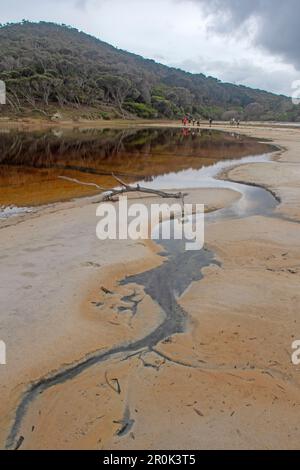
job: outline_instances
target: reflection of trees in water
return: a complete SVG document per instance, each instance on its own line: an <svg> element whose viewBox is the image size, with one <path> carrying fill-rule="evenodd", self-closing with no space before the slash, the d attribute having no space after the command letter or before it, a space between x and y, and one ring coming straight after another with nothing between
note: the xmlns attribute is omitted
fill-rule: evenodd
<svg viewBox="0 0 300 470"><path fill-rule="evenodd" d="M118 153L122 148L124 139L130 135L130 131L122 130L123 131L94 132L96 131L84 132L51 132L41 133L15 132L0 136L0 149L1 153L0 160L1 164L16 165L24 165L36 167L42 166L51 167L53 163L80 159L81 160L105 159L110 156Z"/></svg>
<svg viewBox="0 0 300 470"><path fill-rule="evenodd" d="M143 129L137 130L131 129L77 130L71 131L53 130L45 132L13 132L0 135L0 164L26 166L37 168L57 168L93 172L99 165L102 169L111 164L118 166L124 166L129 163L139 165L143 162L149 164L149 158L153 158L153 165L155 158L168 159L178 157L195 157L217 159L261 153L266 151L266 145L247 138L239 138L235 135L227 134L215 131L207 131L183 133L181 129ZM100 173L105 174L105 170Z"/></svg>

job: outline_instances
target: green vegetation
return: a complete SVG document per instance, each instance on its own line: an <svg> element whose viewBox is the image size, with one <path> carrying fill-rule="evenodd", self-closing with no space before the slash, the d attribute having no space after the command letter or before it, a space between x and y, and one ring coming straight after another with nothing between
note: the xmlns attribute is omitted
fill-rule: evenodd
<svg viewBox="0 0 300 470"><path fill-rule="evenodd" d="M27 112L37 112L49 116L57 111L62 112L73 110L75 114L82 115L87 111L91 118L139 117L149 119L163 117L174 119L189 113L198 118L228 119L233 116L246 120L269 120L300 121L300 106L294 106L289 98L245 87L223 83L216 79L199 74L186 73L181 70L170 68L127 52L115 48L93 37L67 26L43 22L35 23L24 21L19 24L9 24L0 27L0 80L5 81L7 88L7 106L1 108L1 112L10 112L20 116Z"/></svg>
<svg viewBox="0 0 300 470"><path fill-rule="evenodd" d="M159 117L158 116L158 114L156 110L151 106L144 103L142 103L131 101L126 101L124 104L124 109L125 109L131 113L141 118L150 119Z"/></svg>

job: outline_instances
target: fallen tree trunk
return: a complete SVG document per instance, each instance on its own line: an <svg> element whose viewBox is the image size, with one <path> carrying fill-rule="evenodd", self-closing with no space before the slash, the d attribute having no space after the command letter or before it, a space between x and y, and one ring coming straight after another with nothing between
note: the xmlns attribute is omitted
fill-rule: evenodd
<svg viewBox="0 0 300 470"><path fill-rule="evenodd" d="M59 176L59 178L71 182L78 184L87 186L94 187L104 192L100 201L97 202L106 202L108 201L115 202L118 200L113 198L127 193L140 192L147 194L150 194L158 196L162 198L180 199L182 200L189 194L180 192L174 193L170 193L160 190L158 190L142 187L139 184L135 185L129 185L113 174L112 175L114 178L122 187L119 189L110 189L102 187L95 183L91 182L85 182L72 178L63 176Z"/></svg>

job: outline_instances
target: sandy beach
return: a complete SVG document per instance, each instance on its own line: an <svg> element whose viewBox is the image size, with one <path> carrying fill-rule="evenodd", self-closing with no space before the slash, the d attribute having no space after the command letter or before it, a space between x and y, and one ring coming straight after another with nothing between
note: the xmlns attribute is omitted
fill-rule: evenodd
<svg viewBox="0 0 300 470"><path fill-rule="evenodd" d="M192 283L177 300L178 307L186 312L185 331L165 338L149 348L146 340L164 320L161 310L141 285L120 282L128 277L154 270L165 263L159 246L151 241L99 241L96 237L96 197L54 204L28 214L0 221L1 263L0 267L1 317L0 338L7 344L7 365L0 368L0 448L50 449L298 449L300 437L300 370L291 361L291 343L300 337L299 303L300 247L300 129L253 125L233 131L269 141L281 148L270 162L245 164L226 171L220 178L261 186L275 194L280 202L272 215L219 220L206 225L205 246L213 255L216 263L202 269L203 278ZM211 211L231 206L242 196L232 189L188 189L190 201L203 204ZM142 201L148 205L161 199L136 195L131 201ZM218 126L220 130L232 130Z"/></svg>

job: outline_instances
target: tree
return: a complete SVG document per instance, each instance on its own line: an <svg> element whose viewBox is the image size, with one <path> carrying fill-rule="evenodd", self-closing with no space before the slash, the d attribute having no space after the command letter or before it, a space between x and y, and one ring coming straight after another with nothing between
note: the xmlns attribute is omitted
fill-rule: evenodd
<svg viewBox="0 0 300 470"><path fill-rule="evenodd" d="M117 105L122 114L124 114L123 106L124 102L132 89L132 84L130 80L125 77L121 77L113 75L104 75L106 76L99 77L97 81L97 85L104 90L105 95L106 99L111 100Z"/></svg>

